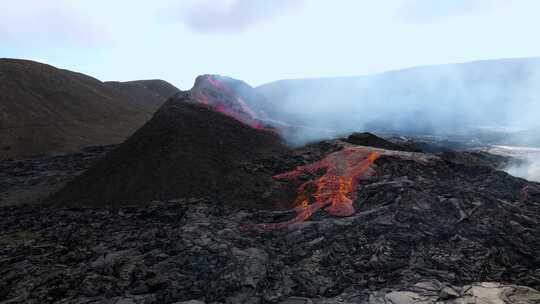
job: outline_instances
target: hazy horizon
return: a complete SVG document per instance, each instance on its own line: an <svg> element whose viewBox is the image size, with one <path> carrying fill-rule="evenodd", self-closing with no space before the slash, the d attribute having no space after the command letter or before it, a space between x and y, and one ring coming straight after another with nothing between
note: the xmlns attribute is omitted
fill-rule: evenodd
<svg viewBox="0 0 540 304"><path fill-rule="evenodd" d="M410 70L443 66L471 64L483 62L495 61L518 60L540 60L540 56L535 56L533 57L524 57L502 58L498 58L482 60L477 60L461 62L454 62L422 65L379 71L370 73L345 75L327 76L315 76L300 78L287 78L273 79L266 82L254 85L247 79L240 79L232 77L233 78L245 82L255 88L282 81L309 80L315 80L334 79L338 80L350 78L375 76L382 75L386 73L403 72ZM49 62L39 61L35 59L27 58L5 57L0 57L0 59L27 60L49 65L59 69L69 70L73 72L82 72L77 70L66 67L55 65ZM157 79L159 78L137 78L121 80L115 79L103 79L91 74L85 74L104 82L125 81L133 81ZM190 90L197 76L208 74L221 75L219 76L231 77L230 75L217 73L203 73L194 76L192 84L185 87L181 87L182 90ZM170 82L168 79L160 78L158 79Z"/></svg>
<svg viewBox="0 0 540 304"><path fill-rule="evenodd" d="M197 74L220 74L243 80L254 86L283 79L359 76L420 66L459 63L483 60L540 57L540 43L534 39L534 29L540 27L540 21L536 16L540 3L530 0L512 2L500 0L460 0L443 3L424 0L398 0L375 3L366 1L341 1L331 3L327 1L285 0L268 1L252 0L178 1L166 0L155 3L145 3L141 1L114 1L72 2L64 0L47 0L38 2L25 0L15 2L0 0L3 9L0 13L0 57L28 59L87 74L104 81L115 80L122 81L157 78L166 80L182 89L190 89Z"/></svg>

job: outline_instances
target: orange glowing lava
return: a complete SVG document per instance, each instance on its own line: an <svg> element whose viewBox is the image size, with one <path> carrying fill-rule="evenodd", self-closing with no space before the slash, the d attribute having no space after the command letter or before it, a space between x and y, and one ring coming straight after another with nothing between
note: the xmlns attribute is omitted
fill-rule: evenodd
<svg viewBox="0 0 540 304"><path fill-rule="evenodd" d="M255 113L240 96L239 96L228 86L211 75L206 76L208 87L203 90L197 91L195 95L198 102L214 109L217 111L233 118L256 129L264 129L263 125Z"/></svg>
<svg viewBox="0 0 540 304"><path fill-rule="evenodd" d="M379 153L369 151L364 148L354 147L348 147L330 154L323 159L314 163L308 165L297 167L295 170L274 176L273 178L277 180L297 180L302 174L313 175L320 170L327 170L324 174L314 180L307 181L299 186L297 198L294 203L297 214L296 217L288 221L278 223L262 224L259 226L264 229L276 229L283 228L295 223L307 220L316 211L323 208L331 215L343 217L352 215L355 211L353 203L356 198L359 181L367 178L376 172L370 167L376 159L380 156ZM314 191L310 191L310 185L313 185Z"/></svg>

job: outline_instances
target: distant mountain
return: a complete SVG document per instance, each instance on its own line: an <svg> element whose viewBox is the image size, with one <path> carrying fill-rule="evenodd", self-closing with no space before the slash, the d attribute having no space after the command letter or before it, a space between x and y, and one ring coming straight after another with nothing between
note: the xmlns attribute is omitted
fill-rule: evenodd
<svg viewBox="0 0 540 304"><path fill-rule="evenodd" d="M180 90L164 80L155 79L153 80L141 80L122 82L110 81L103 83L108 87L115 89L129 97L131 102L143 107L150 107L151 111L155 111L163 104L165 100L172 96Z"/></svg>
<svg viewBox="0 0 540 304"><path fill-rule="evenodd" d="M76 150L84 146L120 143L149 119L165 100L179 90L167 82L160 80L145 80L126 82L103 82L83 74L56 68L52 66L32 61L15 59L0 59L0 158L28 155L38 153Z"/></svg>
<svg viewBox="0 0 540 304"><path fill-rule="evenodd" d="M339 133L361 130L380 132L390 132L395 131L417 133L440 134L468 132L476 127L515 127L523 129L532 129L540 125L540 58L524 58L481 61L466 63L419 67L364 76L330 78L282 80L259 86L256 91L273 103L273 108L281 114L276 117L282 120L334 130ZM318 134L306 134L315 138Z"/></svg>

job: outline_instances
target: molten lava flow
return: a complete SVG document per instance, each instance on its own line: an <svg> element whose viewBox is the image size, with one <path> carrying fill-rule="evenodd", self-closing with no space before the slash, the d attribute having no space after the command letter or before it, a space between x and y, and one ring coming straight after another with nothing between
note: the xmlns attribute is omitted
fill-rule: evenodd
<svg viewBox="0 0 540 304"><path fill-rule="evenodd" d="M355 211L352 203L355 199L359 181L373 175L375 171L370 167L379 156L377 152L370 152L364 148L354 147L349 147L342 150L330 154L323 159L314 163L308 165L297 167L295 170L274 176L273 178L279 180L295 180L304 174L312 175L322 169L326 169L325 174L312 181L305 182L299 186L297 198L295 202L296 217L286 222L267 224L261 224L260 226L265 229L274 229L283 228L294 223L300 222L310 218L314 212L322 208L326 207L326 211L335 216L351 216ZM315 191L310 195L310 185L314 185ZM311 196L314 202L310 204Z"/></svg>
<svg viewBox="0 0 540 304"><path fill-rule="evenodd" d="M236 95L234 91L226 85L209 74L206 79L211 91L217 92L220 94L211 94L207 88L204 92L198 91L195 98L201 103L214 109L219 112L234 118L256 129L263 129L263 125L257 117L256 113L252 110L242 98Z"/></svg>

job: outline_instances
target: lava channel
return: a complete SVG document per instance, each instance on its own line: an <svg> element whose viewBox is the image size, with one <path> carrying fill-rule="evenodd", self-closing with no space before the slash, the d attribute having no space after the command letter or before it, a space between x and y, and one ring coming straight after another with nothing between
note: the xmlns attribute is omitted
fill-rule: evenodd
<svg viewBox="0 0 540 304"><path fill-rule="evenodd" d="M302 175L314 175L321 170L326 170L324 174L316 179L305 182L300 185L297 191L297 197L294 203L297 215L292 219L284 222L259 224L259 227L265 229L278 229L287 227L292 224L304 221L308 219L318 210L323 208L330 214L334 216L344 217L349 216L355 213L353 203L356 198L359 181L370 177L376 173L371 167L374 161L379 158L380 154L376 152L371 152L365 148L355 147L347 147L342 150L332 153L321 160L314 163L298 167L292 171L276 175L273 178L277 180L297 180ZM314 191L310 191L310 188L314 188Z"/></svg>

